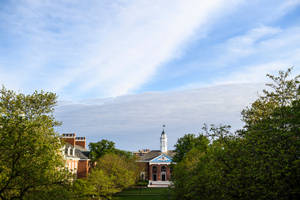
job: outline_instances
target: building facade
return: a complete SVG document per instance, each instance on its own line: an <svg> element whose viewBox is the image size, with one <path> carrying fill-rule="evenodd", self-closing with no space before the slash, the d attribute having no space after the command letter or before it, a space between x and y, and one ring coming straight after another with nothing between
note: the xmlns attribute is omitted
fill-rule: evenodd
<svg viewBox="0 0 300 200"><path fill-rule="evenodd" d="M167 145L167 136L163 129L161 134L160 141L160 150L153 150L151 151L147 149L145 150L140 150L134 154L138 156L138 161L140 168L141 172L140 177L143 180L147 180L148 182L148 187L168 187L171 183L171 176L172 172L171 167L172 159L176 152L168 150Z"/></svg>
<svg viewBox="0 0 300 200"><path fill-rule="evenodd" d="M86 138L84 137L76 137L76 133L69 133L67 134L62 134L61 138L64 142L64 146L62 152L63 155L65 160L65 167L78 178L82 178L87 177L90 167L89 151L86 148Z"/></svg>

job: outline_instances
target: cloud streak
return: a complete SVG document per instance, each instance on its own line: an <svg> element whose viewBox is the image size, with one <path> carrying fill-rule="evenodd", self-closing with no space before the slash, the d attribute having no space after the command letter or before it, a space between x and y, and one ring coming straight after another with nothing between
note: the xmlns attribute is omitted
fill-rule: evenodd
<svg viewBox="0 0 300 200"><path fill-rule="evenodd" d="M23 65L21 69L16 62L9 73L20 70L25 78L18 81L29 88L33 86L28 83L34 77L41 77L39 85L43 88L68 93L73 96L84 94L88 95L91 91L98 92L99 96L116 96L129 93L140 87L152 77L160 66L183 53L184 46L190 41L199 37L199 30L209 24L214 17L222 14L222 10L226 9L228 2L219 0L205 1L193 0L188 2L179 0L173 1L93 1L89 4L81 1L62 1L58 0L46 1L32 1L24 0L18 3L10 5L0 17L5 20L0 25L0 27L8 27L8 32L16 38L23 45L19 50L20 57ZM240 1L230 1L232 8ZM5 64L11 64L8 60Z"/></svg>
<svg viewBox="0 0 300 200"><path fill-rule="evenodd" d="M264 26L261 25L250 30L244 34L232 37L225 41L212 47L215 51L210 54L216 59L207 61L208 62L193 61L196 63L200 63L199 70L204 66L212 66L213 70L223 72L221 75L216 75L212 77L210 81L189 83L179 87L180 89L193 88L216 85L229 84L258 83L262 83L267 81L266 74L275 74L280 70L286 70L287 68L294 67L293 74L300 74L300 36L300 26L295 26L284 29L278 27Z"/></svg>

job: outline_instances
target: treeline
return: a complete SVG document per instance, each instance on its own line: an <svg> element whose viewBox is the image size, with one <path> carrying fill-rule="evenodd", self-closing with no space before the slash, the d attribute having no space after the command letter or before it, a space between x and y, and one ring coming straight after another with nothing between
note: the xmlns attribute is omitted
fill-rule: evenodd
<svg viewBox="0 0 300 200"><path fill-rule="evenodd" d="M300 97L299 75L289 80L291 69L286 72L280 71L278 76L266 75L273 81L268 86L270 90L263 90L263 94L248 107L242 111L242 119L245 125L242 129L235 132L230 132L230 126L204 126L202 133L197 136L193 134L188 134L178 140L176 146L176 155L174 160L177 164L173 166L174 195L174 199L187 200L216 200L220 199L225 200L242 199L246 200L295 199L299 199L300 193Z"/></svg>
<svg viewBox="0 0 300 200"><path fill-rule="evenodd" d="M64 144L60 139L59 134L55 132L54 128L61 124L54 117L53 113L56 102L57 96L53 93L46 92L42 91L27 95L20 93L18 94L3 87L0 91L0 200L10 200L14 199L29 200L62 200L95 199L111 199L113 194L122 190L132 185L137 181L138 173L138 169L136 165L135 158L131 153L116 149L113 142L105 140L95 143L90 143L92 166L91 172L87 178L83 179L77 179L69 171L65 169L65 162L62 155L62 148Z"/></svg>

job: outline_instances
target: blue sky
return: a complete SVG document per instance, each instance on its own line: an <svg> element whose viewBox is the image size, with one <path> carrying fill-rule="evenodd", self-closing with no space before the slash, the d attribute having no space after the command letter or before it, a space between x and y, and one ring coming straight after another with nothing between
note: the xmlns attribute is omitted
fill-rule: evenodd
<svg viewBox="0 0 300 200"><path fill-rule="evenodd" d="M176 0L165 1L93 0L89 1L69 0L0 0L0 83L11 89L21 92L29 93L37 89L42 89L55 92L59 95L59 104L56 112L57 118L65 124L57 130L61 132L74 132L88 137L89 141L96 141L103 138L114 140L121 148L133 150L139 148L157 148L160 144L150 138L159 138L162 124L167 124L171 149L177 138L188 132L200 132L202 123L224 123L231 124L236 128L241 127L240 111L257 97L257 91L261 90L266 81L265 73L273 73L294 66L294 74L300 74L300 0L213 0L209 1L195 0L186 1Z"/></svg>

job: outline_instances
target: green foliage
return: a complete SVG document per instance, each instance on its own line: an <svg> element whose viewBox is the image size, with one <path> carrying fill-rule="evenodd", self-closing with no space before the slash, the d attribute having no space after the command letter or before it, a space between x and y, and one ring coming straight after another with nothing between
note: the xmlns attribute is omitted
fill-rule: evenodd
<svg viewBox="0 0 300 200"><path fill-rule="evenodd" d="M216 200L221 199L250 199L299 199L300 195L300 172L299 168L300 158L300 128L300 100L299 75L292 79L288 79L291 69L286 72L280 72L278 77L270 75L267 76L272 79L273 83L267 84L272 90L264 90L262 95L249 107L242 111L245 127L236 134L230 133L229 126L211 127L204 126L204 130L206 134L211 140L206 151L201 151L195 148L189 148L174 168L173 178L174 180L174 198L187 200L202 199L212 199ZM176 146L181 153L181 143L177 143ZM190 138L189 134L186 138Z"/></svg>
<svg viewBox="0 0 300 200"><path fill-rule="evenodd" d="M54 107L56 103L56 94L44 92L34 92L32 95L18 94L3 87L0 92L0 184L0 199L33 199L34 194L42 199L48 199L46 194L50 193L54 194L55 191L62 190L68 185L67 174L63 169L64 165L60 152L61 146L58 135L54 132L54 127L60 124L54 119L53 114Z"/></svg>
<svg viewBox="0 0 300 200"><path fill-rule="evenodd" d="M128 158L133 157L132 153L127 151L120 150L115 148L115 143L111 141L103 139L100 141L95 143L91 143L89 144L90 154L90 158L92 161L93 162L97 161L97 160L106 154L112 153L127 157Z"/></svg>
<svg viewBox="0 0 300 200"><path fill-rule="evenodd" d="M146 187L148 185L148 181L146 180L140 180L134 185L139 186L140 186L143 187L141 186Z"/></svg>
<svg viewBox="0 0 300 200"><path fill-rule="evenodd" d="M175 145L175 151L176 153L173 159L174 162L180 162L184 157L191 149L196 148L204 152L204 150L205 152L209 141L204 135L195 136L194 134L187 134L182 137L178 139L177 143Z"/></svg>
<svg viewBox="0 0 300 200"><path fill-rule="evenodd" d="M271 88L271 90L263 90L263 95L259 97L256 101L254 101L250 107L245 108L242 112L242 120L246 123L245 128L250 126L262 119L267 118L273 113L276 108L291 105L291 103L299 98L299 81L300 75L299 75L292 79L288 79L291 72L291 68L286 71L287 72L279 71L279 76L276 76L267 74L267 76L274 82L265 84Z"/></svg>
<svg viewBox="0 0 300 200"><path fill-rule="evenodd" d="M84 184L87 184L86 188L89 188L89 192L85 195L91 196L95 199L111 199L113 194L122 191L122 190L131 186L135 184L137 177L137 166L134 159L130 159L124 156L119 155L110 153L103 155L98 161L97 159L97 164L95 168L93 168L86 181Z"/></svg>
<svg viewBox="0 0 300 200"><path fill-rule="evenodd" d="M72 186L71 189L72 192L70 193L72 194L70 199L79 200L89 200L93 198L93 196L96 196L96 192L94 190L94 186L90 183L88 179L84 178L86 179L77 179L74 181Z"/></svg>
<svg viewBox="0 0 300 200"><path fill-rule="evenodd" d="M115 143L104 139L96 143L91 143L89 144L90 154L90 158L93 162L95 161L104 155L108 153L113 153L115 150Z"/></svg>

